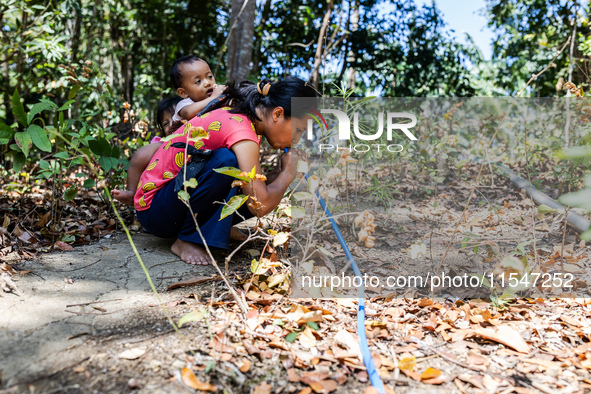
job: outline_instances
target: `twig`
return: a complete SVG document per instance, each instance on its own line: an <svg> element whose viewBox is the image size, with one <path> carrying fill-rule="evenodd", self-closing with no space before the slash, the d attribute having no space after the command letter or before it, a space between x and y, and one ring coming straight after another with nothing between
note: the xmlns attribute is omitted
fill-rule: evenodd
<svg viewBox="0 0 591 394"><path fill-rule="evenodd" d="M568 222L567 217L568 219L568 212L570 209L570 207L567 207L565 213L565 220L562 238L561 249L561 272L565 273L564 272L564 251L565 239L567 228Z"/></svg>
<svg viewBox="0 0 591 394"><path fill-rule="evenodd" d="M90 302L86 303L74 304L66 305L66 308L70 307L79 306L85 306L93 304L111 302L115 301L119 301L122 299L110 299L112 300L107 300Z"/></svg>
<svg viewBox="0 0 591 394"><path fill-rule="evenodd" d="M53 272L70 272L80 270L91 266L101 261L101 259L98 260L85 266L72 269L68 270L48 270L46 271Z"/></svg>

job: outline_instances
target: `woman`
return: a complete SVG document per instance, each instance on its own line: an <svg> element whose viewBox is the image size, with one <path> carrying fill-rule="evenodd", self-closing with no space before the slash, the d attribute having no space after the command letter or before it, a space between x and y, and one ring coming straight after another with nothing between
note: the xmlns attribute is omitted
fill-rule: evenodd
<svg viewBox="0 0 591 394"><path fill-rule="evenodd" d="M203 237L199 235L189 209L177 196L179 182L173 181L185 163L184 144L187 140L183 134L184 126L174 133L182 136L167 142L158 149L141 177L134 201L140 223L151 233L159 237L178 237L170 250L188 264L208 264L209 258L203 246L204 241L209 246L228 249L232 224L242 219L237 215L231 215L219 221L223 206L220 202L227 201L237 193L237 187L230 186L235 178L215 172L214 168L237 167L249 173L256 166L256 174L262 174L259 151L261 135L276 149L291 148L292 142L292 129L302 131L306 129L307 119L305 113L292 113L291 97L317 97L317 92L311 85L297 78L287 78L277 82L265 80L258 83L243 82L237 90L230 89L226 90L227 102L220 104L234 103L229 107L223 107L194 118L189 122L196 127L202 127L209 132L209 138L204 140L204 148L213 151L196 177L197 187L189 190L192 210L197 216L197 221ZM292 166L292 151L282 155L280 160L281 166L277 177L268 184L257 179L242 188L244 194L255 197L260 206L256 210L247 202L239 212L244 216L258 215L263 216L277 207L289 185L295 176L296 166ZM204 155L194 155L199 160L204 160Z"/></svg>

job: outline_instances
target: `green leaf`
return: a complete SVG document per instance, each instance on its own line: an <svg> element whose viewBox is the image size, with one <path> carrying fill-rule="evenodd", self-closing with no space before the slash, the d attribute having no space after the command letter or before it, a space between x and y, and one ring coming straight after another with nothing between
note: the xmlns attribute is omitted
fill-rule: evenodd
<svg viewBox="0 0 591 394"><path fill-rule="evenodd" d="M272 325L285 326L285 324L283 320L281 319L273 319Z"/></svg>
<svg viewBox="0 0 591 394"><path fill-rule="evenodd" d="M195 141L197 141L205 138L206 140L209 136L208 132L203 128L201 127L194 127L191 132L190 140Z"/></svg>
<svg viewBox="0 0 591 394"><path fill-rule="evenodd" d="M204 372L207 374L208 373L215 367L216 363L216 361L215 360L211 360L206 362L206 367Z"/></svg>
<svg viewBox="0 0 591 394"><path fill-rule="evenodd" d="M78 191L76 187L75 186L71 186L70 188L65 191L63 197L65 201L70 201L74 199L77 195Z"/></svg>
<svg viewBox="0 0 591 394"><path fill-rule="evenodd" d="M53 157L63 159L67 159L69 158L69 154L67 152L63 151L61 152L59 152L53 155Z"/></svg>
<svg viewBox="0 0 591 394"><path fill-rule="evenodd" d="M15 89L14 93L12 98L13 112L16 117L18 121L23 127L27 127L28 125L27 118L18 90Z"/></svg>
<svg viewBox="0 0 591 394"><path fill-rule="evenodd" d="M111 132L107 132L109 133L105 133L104 138L107 140L109 140L116 136L118 134Z"/></svg>
<svg viewBox="0 0 591 394"><path fill-rule="evenodd" d="M46 170L50 168L49 164L46 160L40 159L39 164L40 168Z"/></svg>
<svg viewBox="0 0 591 394"><path fill-rule="evenodd" d="M65 103L59 108L58 107L58 111L63 111L69 109L70 109L70 105L75 101L70 99L70 100Z"/></svg>
<svg viewBox="0 0 591 394"><path fill-rule="evenodd" d="M70 90L68 95L68 99L70 100L74 99L74 98L81 87L80 85L74 85Z"/></svg>
<svg viewBox="0 0 591 394"><path fill-rule="evenodd" d="M28 133L22 132L17 132L14 137L17 145L22 151L26 158L28 155L29 151L32 146L32 142L31 137Z"/></svg>
<svg viewBox="0 0 591 394"><path fill-rule="evenodd" d="M179 328L183 326L185 324L189 322L195 321L199 321L203 320L206 316L207 314L206 310L202 308L198 311L192 311L186 314L179 319L178 323L177 323Z"/></svg>
<svg viewBox="0 0 591 394"><path fill-rule="evenodd" d="M264 268L260 273L259 270L262 266L262 262L256 259L253 259L251 262L251 268L250 266L251 271L254 275L258 275L265 272L267 271Z"/></svg>
<svg viewBox="0 0 591 394"><path fill-rule="evenodd" d="M13 170L15 173L19 173L23 167L26 161L26 157L23 153L19 152L14 152L12 153L13 159Z"/></svg>
<svg viewBox="0 0 591 394"><path fill-rule="evenodd" d="M120 155L120 150L118 146L116 145L115 144L112 148L110 155L113 158L119 159Z"/></svg>
<svg viewBox="0 0 591 394"><path fill-rule="evenodd" d="M183 182L183 186L186 188L196 188L198 184L196 179L194 178L192 178Z"/></svg>
<svg viewBox="0 0 591 394"><path fill-rule="evenodd" d="M112 149L110 144L109 143L105 138L99 137L98 139L89 141L88 145L91 151L97 156L111 156Z"/></svg>
<svg viewBox="0 0 591 394"><path fill-rule="evenodd" d="M219 220L221 220L228 216L232 214L237 210L247 201L248 197L249 196L243 195L237 195L232 197L222 209L221 215Z"/></svg>
<svg viewBox="0 0 591 394"><path fill-rule="evenodd" d="M256 165L248 174L248 178L253 179L253 181L256 175Z"/></svg>
<svg viewBox="0 0 591 394"><path fill-rule="evenodd" d="M310 327L315 330L319 330L320 328L318 324L315 322L312 321L305 323Z"/></svg>
<svg viewBox="0 0 591 394"><path fill-rule="evenodd" d="M171 134L167 136L162 138L161 141L162 142L167 142L171 140L179 137L183 137L183 135L181 134Z"/></svg>
<svg viewBox="0 0 591 394"><path fill-rule="evenodd" d="M36 147L45 152L51 152L52 147L50 142L44 129L37 125L32 124L28 127L27 131Z"/></svg>
<svg viewBox="0 0 591 394"><path fill-rule="evenodd" d="M300 333L295 332L291 332L285 337L285 341L288 343L292 343L298 338L299 334Z"/></svg>
<svg viewBox="0 0 591 394"><path fill-rule="evenodd" d="M233 178L239 179L246 182L250 182L251 179L247 176L241 176L239 175L243 172L241 170L233 167L224 167L222 168L214 169L216 172L230 176L235 177Z"/></svg>
<svg viewBox="0 0 591 394"><path fill-rule="evenodd" d="M178 198L186 202L189 202L190 198L190 194L184 190L180 190L178 193Z"/></svg>
<svg viewBox="0 0 591 394"><path fill-rule="evenodd" d="M41 100L41 101L33 105L29 111L27 118L29 124L33 121L34 117L39 113L46 110L58 108L56 104L48 100Z"/></svg>
<svg viewBox="0 0 591 394"><path fill-rule="evenodd" d="M95 186L96 183L94 179L88 178L90 179L86 179L83 184L83 187L89 189Z"/></svg>
<svg viewBox="0 0 591 394"><path fill-rule="evenodd" d="M10 127L0 120L0 144L7 144L14 135L15 131Z"/></svg>
<svg viewBox="0 0 591 394"><path fill-rule="evenodd" d="M100 167L104 170L108 172L112 167L111 163L110 158L102 156L98 158L98 160Z"/></svg>
<svg viewBox="0 0 591 394"><path fill-rule="evenodd" d="M70 234L64 234L58 239L63 242L70 243L75 241L75 236Z"/></svg>
<svg viewBox="0 0 591 394"><path fill-rule="evenodd" d="M538 213L543 215L546 214L553 214L559 211L544 204L543 204L538 207Z"/></svg>

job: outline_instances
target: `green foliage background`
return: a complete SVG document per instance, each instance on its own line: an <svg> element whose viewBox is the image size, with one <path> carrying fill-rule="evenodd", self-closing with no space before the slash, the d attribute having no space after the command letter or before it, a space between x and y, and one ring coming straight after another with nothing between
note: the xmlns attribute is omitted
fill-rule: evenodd
<svg viewBox="0 0 591 394"><path fill-rule="evenodd" d="M176 57L194 53L209 62L219 83L225 80L225 59L231 9L228 0L170 1L107 0L102 2L83 0L6 0L0 6L1 33L0 70L0 161L6 169L21 167L75 146L90 149L89 141L109 141L116 136L121 149L117 158L111 153L99 163L106 172L125 169L124 159L155 130L154 119L158 101L173 94L167 71ZM449 96L512 96L524 87L532 75L545 67L570 38L576 39L572 51L567 47L546 72L525 90L524 96L565 96L563 85L569 78L584 91L589 82L589 56L591 52L587 4L561 0L487 0L484 12L495 35L493 58L486 61L477 45L460 43L452 36L436 2L418 7L413 0L382 1L378 0L259 0L257 7L250 79L275 78L290 74L312 79L316 51L321 47L320 89L327 95L337 95L342 87L355 97L376 94L386 97ZM39 110L26 122L18 122L19 111L30 115L32 109ZM327 18L326 37L319 37L323 18ZM65 140L56 139L59 130L65 134ZM94 150L97 160L104 150Z"/></svg>

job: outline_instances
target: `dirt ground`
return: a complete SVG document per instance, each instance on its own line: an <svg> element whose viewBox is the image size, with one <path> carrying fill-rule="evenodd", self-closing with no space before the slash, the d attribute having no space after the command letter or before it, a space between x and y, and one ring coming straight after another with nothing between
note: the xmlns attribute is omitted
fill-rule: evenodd
<svg viewBox="0 0 591 394"><path fill-rule="evenodd" d="M359 357L356 329L357 300L353 298L292 298L272 289L271 281L285 273L285 253L260 260L266 267L243 296L247 306L246 318L240 318L240 309L212 267L194 267L183 263L170 253L171 240L162 240L139 232L132 237L166 308L161 308L124 234L114 233L94 244L77 247L72 251L55 252L13 264L17 272L11 276L18 290L0 294L0 393L100 393L123 392L157 393L206 391L236 393L370 393L367 373ZM476 299L456 290L447 297L430 299L419 292L386 296L378 294L366 301L366 330L372 355L389 393L559 393L588 392L591 388L591 299L550 297L516 299L501 307L487 299ZM538 238L535 248L527 246L527 256L549 272L559 269L563 254L565 266L577 274L577 289L585 293L589 287L589 247L570 231L562 234L563 222L558 216L532 217L533 203L507 186L481 190L459 231L462 237L453 242L449 258L471 268L492 269L524 239ZM375 247L369 248L356 241L354 226L341 217L338 222L362 270L374 273L424 273L441 260L454 229L469 189L451 186L444 187L434 196L411 203L396 201L390 210L363 196L376 218ZM251 261L265 244L250 244L230 263L230 279L240 290L251 275ZM343 255L329 227L324 226L317 235L314 247L322 247L337 260ZM175 332L166 315L175 322L192 311L198 317ZM192 278L194 284L167 290L170 285ZM222 262L224 254L214 255Z"/></svg>
<svg viewBox="0 0 591 394"><path fill-rule="evenodd" d="M18 268L33 271L26 275L12 277L21 294L7 293L0 298L1 329L3 333L0 348L3 390L9 392L125 392L131 379L148 392L175 392L179 383L169 382L170 370L184 363L185 352L189 347L181 342L168 323L124 234L118 234L93 245L77 248L73 251L48 254L39 259L22 262ZM169 284L195 276L208 276L214 273L213 267L193 267L183 263L169 252L172 241L162 240L146 234L136 234L134 241L169 312L175 320L189 311L195 289L166 291ZM134 360L117 357L125 350L143 349L146 353ZM188 339L199 335L192 326L181 329ZM210 293L202 287L201 293Z"/></svg>

